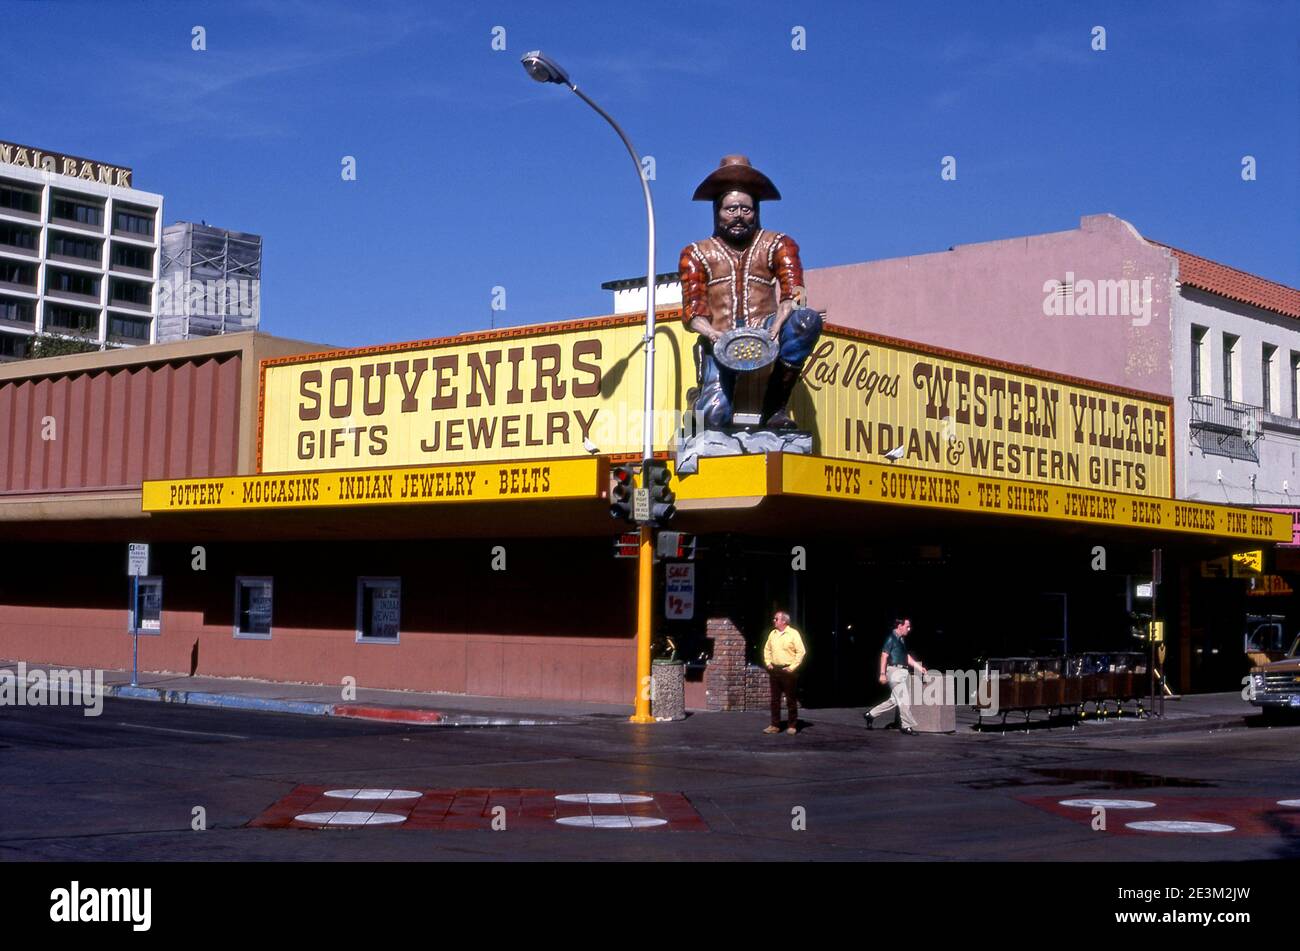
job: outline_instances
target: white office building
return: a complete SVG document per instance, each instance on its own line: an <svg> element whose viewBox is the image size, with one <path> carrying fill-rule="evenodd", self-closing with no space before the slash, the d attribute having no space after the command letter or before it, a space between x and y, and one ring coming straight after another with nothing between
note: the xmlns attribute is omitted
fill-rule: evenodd
<svg viewBox="0 0 1300 951"><path fill-rule="evenodd" d="M131 169L0 141L0 360L24 357L37 334L74 338L104 348L149 343L155 341L163 196L133 188Z"/></svg>

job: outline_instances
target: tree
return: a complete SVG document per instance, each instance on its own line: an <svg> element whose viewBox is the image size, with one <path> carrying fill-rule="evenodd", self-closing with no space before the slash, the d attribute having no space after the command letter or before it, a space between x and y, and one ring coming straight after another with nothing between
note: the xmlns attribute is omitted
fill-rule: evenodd
<svg viewBox="0 0 1300 951"><path fill-rule="evenodd" d="M81 353L96 351L100 349L98 344L88 340L46 332L42 332L31 339L26 355L27 359L37 359ZM81 316L76 329L67 329L66 333L78 335L82 338L92 335L92 329L88 318Z"/></svg>
<svg viewBox="0 0 1300 951"><path fill-rule="evenodd" d="M84 340L43 333L32 338L26 354L26 359L38 359L100 350L98 344Z"/></svg>

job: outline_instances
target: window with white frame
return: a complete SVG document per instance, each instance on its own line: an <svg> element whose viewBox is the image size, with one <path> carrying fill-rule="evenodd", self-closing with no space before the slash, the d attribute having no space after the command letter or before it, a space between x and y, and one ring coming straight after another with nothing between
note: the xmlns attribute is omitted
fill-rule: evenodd
<svg viewBox="0 0 1300 951"><path fill-rule="evenodd" d="M234 635L239 638L270 639L272 631L273 582L271 577L240 577L236 579L235 604L235 618Z"/></svg>
<svg viewBox="0 0 1300 951"><path fill-rule="evenodd" d="M1277 347L1266 343L1262 345L1261 358L1262 408L1267 412L1276 412L1277 376Z"/></svg>
<svg viewBox="0 0 1300 951"><path fill-rule="evenodd" d="M399 639L401 604L401 578L358 578L357 597L357 641L398 643Z"/></svg>
<svg viewBox="0 0 1300 951"><path fill-rule="evenodd" d="M1224 333L1222 337L1223 343L1222 359L1223 363L1223 398L1232 401L1240 401L1240 387L1241 383L1238 363L1239 357L1239 342L1240 338L1236 335Z"/></svg>
<svg viewBox="0 0 1300 951"><path fill-rule="evenodd" d="M1291 417L1300 419L1300 353L1291 350L1290 357L1291 399Z"/></svg>
<svg viewBox="0 0 1300 951"><path fill-rule="evenodd" d="M1191 329L1191 394L1196 397L1208 393L1208 377L1209 365L1207 349L1207 328L1193 325Z"/></svg>

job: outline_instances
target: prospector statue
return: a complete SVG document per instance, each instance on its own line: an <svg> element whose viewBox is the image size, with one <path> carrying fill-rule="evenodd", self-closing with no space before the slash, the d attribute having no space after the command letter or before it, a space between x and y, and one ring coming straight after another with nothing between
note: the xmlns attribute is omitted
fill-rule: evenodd
<svg viewBox="0 0 1300 951"><path fill-rule="evenodd" d="M728 155L696 189L692 200L713 202L714 236L685 247L679 262L686 323L701 336L697 349L699 391L694 406L706 430L731 427L737 374L774 363L761 407L759 428L793 428L785 406L822 329L821 316L807 306L798 246L790 236L760 228L759 202L781 199L774 184L742 155Z"/></svg>

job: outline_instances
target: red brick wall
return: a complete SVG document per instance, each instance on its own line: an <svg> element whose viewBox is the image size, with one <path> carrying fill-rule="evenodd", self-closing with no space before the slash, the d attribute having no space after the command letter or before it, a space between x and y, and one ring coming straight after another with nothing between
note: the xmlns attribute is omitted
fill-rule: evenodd
<svg viewBox="0 0 1300 951"><path fill-rule="evenodd" d="M707 622L707 637L713 641L712 654L705 671L707 710L714 711L770 710L771 686L769 674L764 667L746 661L746 643L743 635L728 618L710 618Z"/></svg>
<svg viewBox="0 0 1300 951"><path fill-rule="evenodd" d="M771 696L771 677L765 668L755 665L749 665L745 672L745 710L770 710Z"/></svg>
<svg viewBox="0 0 1300 951"><path fill-rule="evenodd" d="M588 540L400 543L363 541L260 545L207 545L207 571L192 571L190 545L153 545L150 569L164 578L163 634L140 637L141 670L188 673L197 643L197 674L335 684L352 675L360 686L501 696L630 703L635 684L633 562L614 562L606 538ZM81 666L124 668L130 664L131 638L126 634L128 589L124 546L33 546L0 580L0 658ZM355 643L357 576L400 576L402 583L400 644ZM235 576L274 577L273 635L269 641L233 637ZM491 571L492 545L505 546L507 571Z"/></svg>
<svg viewBox="0 0 1300 951"><path fill-rule="evenodd" d="M746 666L744 637L731 621L725 618L708 618L705 635L713 642L711 655L705 669L705 683L707 699L707 709L711 711L726 711L743 710L745 706L745 670Z"/></svg>

